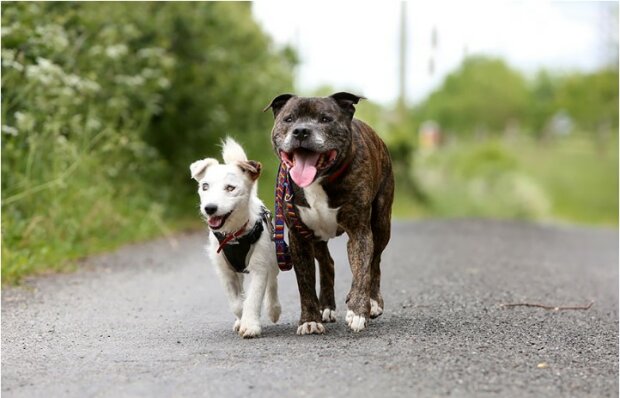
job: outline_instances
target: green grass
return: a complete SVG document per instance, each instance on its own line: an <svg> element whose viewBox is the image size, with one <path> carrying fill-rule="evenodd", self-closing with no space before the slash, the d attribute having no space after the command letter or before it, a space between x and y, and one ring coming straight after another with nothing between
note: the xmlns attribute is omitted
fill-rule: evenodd
<svg viewBox="0 0 620 398"><path fill-rule="evenodd" d="M554 219L587 224L608 225L618 225L618 144L617 136L602 149L584 137L575 137L560 141L550 146L528 145L520 151L515 151L522 166L548 193L552 206L551 212Z"/></svg>
<svg viewBox="0 0 620 398"><path fill-rule="evenodd" d="M461 142L443 147L431 153L418 155L412 173L429 199L428 205L420 205L410 198L398 194L394 208L396 217L471 217L538 220L596 225L618 225L618 140L616 135L602 147L585 134L575 134L569 137L560 137L550 142L544 143L523 137L518 140L494 140Z"/></svg>

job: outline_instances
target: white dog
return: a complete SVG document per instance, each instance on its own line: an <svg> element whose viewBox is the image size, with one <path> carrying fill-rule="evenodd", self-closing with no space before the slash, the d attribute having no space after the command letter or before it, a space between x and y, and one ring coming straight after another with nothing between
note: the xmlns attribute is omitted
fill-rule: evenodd
<svg viewBox="0 0 620 398"><path fill-rule="evenodd" d="M281 311L277 290L277 276L279 271L276 260L275 247L272 241L272 225L269 213L257 195L256 183L261 171L261 163L248 160L246 154L238 143L228 137L223 146L222 156L225 163L221 165L216 159L208 158L194 162L190 167L191 175L198 183L198 193L200 197L200 211L211 231L207 250L226 291L231 309L236 318L233 328L241 337L248 338L259 336L261 332L260 316L263 299L269 317L274 323L278 321ZM249 273L251 279L245 299L243 285L244 273Z"/></svg>

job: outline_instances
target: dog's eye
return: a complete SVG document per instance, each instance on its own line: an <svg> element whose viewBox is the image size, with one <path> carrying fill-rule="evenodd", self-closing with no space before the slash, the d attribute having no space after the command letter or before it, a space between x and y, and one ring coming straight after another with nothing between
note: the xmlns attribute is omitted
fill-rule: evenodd
<svg viewBox="0 0 620 398"><path fill-rule="evenodd" d="M205 191L209 189L209 184L207 183L203 183L202 186L202 190Z"/></svg>
<svg viewBox="0 0 620 398"><path fill-rule="evenodd" d="M333 121L333 119L331 117L327 116L321 116L320 119L321 122L324 123L329 123Z"/></svg>
<svg viewBox="0 0 620 398"><path fill-rule="evenodd" d="M236 187L231 185L227 185L226 184L225 189L227 192L231 192L235 190L236 188Z"/></svg>
<svg viewBox="0 0 620 398"><path fill-rule="evenodd" d="M292 116L288 116L283 119L285 121L283 122L289 123L293 121L293 120Z"/></svg>

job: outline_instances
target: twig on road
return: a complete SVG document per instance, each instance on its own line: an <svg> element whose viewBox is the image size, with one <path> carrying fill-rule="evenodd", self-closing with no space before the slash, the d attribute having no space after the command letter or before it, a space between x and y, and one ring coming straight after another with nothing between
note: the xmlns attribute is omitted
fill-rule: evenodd
<svg viewBox="0 0 620 398"><path fill-rule="evenodd" d="M546 310L556 311L569 310L587 310L591 308L594 303L592 300L588 305L582 306L553 306L541 304L533 303L503 303L498 306L505 308L511 308L520 306L527 307L531 307L542 308Z"/></svg>

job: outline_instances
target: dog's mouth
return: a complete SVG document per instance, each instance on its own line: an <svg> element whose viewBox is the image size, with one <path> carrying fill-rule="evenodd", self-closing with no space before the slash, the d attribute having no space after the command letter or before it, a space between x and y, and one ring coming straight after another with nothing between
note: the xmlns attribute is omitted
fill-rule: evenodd
<svg viewBox="0 0 620 398"><path fill-rule="evenodd" d="M222 216L208 216L206 220L211 230L219 230L225 223L227 219L232 213L232 211Z"/></svg>
<svg viewBox="0 0 620 398"><path fill-rule="evenodd" d="M309 186L315 179L318 172L331 166L335 162L337 155L337 150L331 150L322 153L313 151L303 148L298 148L289 153L280 150L280 155L281 161L289 167L290 171L290 176L297 185L303 188Z"/></svg>

